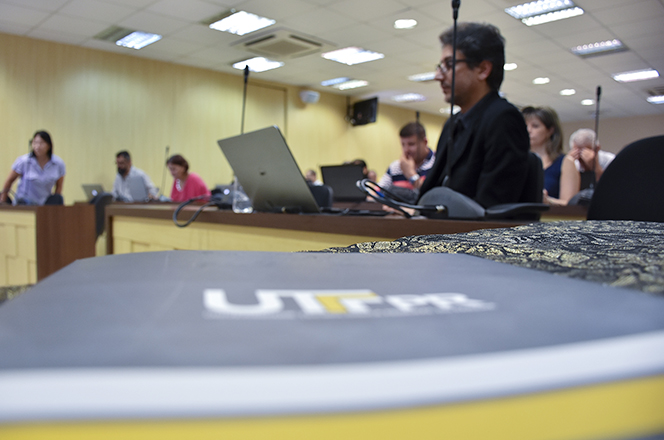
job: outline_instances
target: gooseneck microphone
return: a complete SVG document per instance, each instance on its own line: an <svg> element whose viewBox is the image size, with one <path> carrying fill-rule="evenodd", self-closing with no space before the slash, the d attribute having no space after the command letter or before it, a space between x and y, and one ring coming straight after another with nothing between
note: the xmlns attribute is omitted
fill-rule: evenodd
<svg viewBox="0 0 664 440"><path fill-rule="evenodd" d="M451 92L450 101L450 125L449 142L448 140L446 167L447 171L443 181L443 186L448 186L450 177L452 152L454 146L455 134L456 115L454 114L455 96L456 64L457 32L457 23L460 4L460 0L452 0L453 20L452 66Z"/></svg>
<svg viewBox="0 0 664 440"><path fill-rule="evenodd" d="M595 122L595 136L593 144L593 148L595 151L595 156L593 160L592 171L593 180L590 185L590 188L593 189L597 181L596 178L596 163L599 159L599 151L597 150L598 140L599 117L600 113L600 106L601 86L597 86L596 93L596 99Z"/></svg>
<svg viewBox="0 0 664 440"><path fill-rule="evenodd" d="M246 102L247 88L249 73L249 67L247 64L244 69L244 81L243 100L242 105L241 128L241 133L239 134L244 134L245 111L246 107Z"/></svg>
<svg viewBox="0 0 664 440"><path fill-rule="evenodd" d="M160 191L162 196L164 196L165 190L165 182L167 165L166 163L168 160L170 147L167 145L165 148L165 152L164 167L162 171L162 179Z"/></svg>

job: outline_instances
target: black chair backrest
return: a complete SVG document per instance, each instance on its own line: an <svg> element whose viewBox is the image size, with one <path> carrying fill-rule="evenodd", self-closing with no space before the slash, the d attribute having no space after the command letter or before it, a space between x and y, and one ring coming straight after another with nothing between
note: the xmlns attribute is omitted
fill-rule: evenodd
<svg viewBox="0 0 664 440"><path fill-rule="evenodd" d="M333 201L333 191L331 187L327 185L317 185L309 184L309 187L316 202L320 208L327 208L332 207Z"/></svg>
<svg viewBox="0 0 664 440"><path fill-rule="evenodd" d="M105 226L105 207L113 201L113 197L111 193L104 192L96 195L90 200L90 204L93 204L95 208L95 217L96 237L98 237L104 232Z"/></svg>
<svg viewBox="0 0 664 440"><path fill-rule="evenodd" d="M657 136L639 140L625 147L604 171L596 186L588 211L588 220L630 220L664 222L664 151L664 136Z"/></svg>
<svg viewBox="0 0 664 440"><path fill-rule="evenodd" d="M538 155L532 152L529 152L528 161L528 171L524 188L519 201L523 203L542 203L543 198L544 178L544 174L542 162Z"/></svg>
<svg viewBox="0 0 664 440"><path fill-rule="evenodd" d="M62 195L60 194L50 194L45 201L44 205L62 205L64 204L64 200Z"/></svg>

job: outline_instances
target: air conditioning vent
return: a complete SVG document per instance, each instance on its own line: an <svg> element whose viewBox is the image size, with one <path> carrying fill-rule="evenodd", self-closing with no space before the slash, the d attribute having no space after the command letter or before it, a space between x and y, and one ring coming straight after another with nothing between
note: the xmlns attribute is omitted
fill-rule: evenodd
<svg viewBox="0 0 664 440"><path fill-rule="evenodd" d="M651 96L660 96L664 95L664 86L656 86L658 87L654 87L647 90L647 93Z"/></svg>
<svg viewBox="0 0 664 440"><path fill-rule="evenodd" d="M98 33L94 38L105 41L115 42L121 39L134 32L134 30L117 26L110 26L110 27Z"/></svg>
<svg viewBox="0 0 664 440"><path fill-rule="evenodd" d="M237 48L257 55L276 60L290 59L322 52L333 48L333 45L326 42L285 29L271 31L258 36L243 40L234 44Z"/></svg>

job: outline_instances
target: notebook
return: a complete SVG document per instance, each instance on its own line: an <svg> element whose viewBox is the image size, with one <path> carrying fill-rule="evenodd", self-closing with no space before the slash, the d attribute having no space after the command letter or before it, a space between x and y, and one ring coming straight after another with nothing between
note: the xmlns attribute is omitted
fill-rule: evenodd
<svg viewBox="0 0 664 440"><path fill-rule="evenodd" d="M96 196L104 192L103 186L100 184L82 184L82 188L85 193L87 197L88 201L93 199Z"/></svg>
<svg viewBox="0 0 664 440"><path fill-rule="evenodd" d="M254 211L279 212L292 212L319 213L320 209L313 196L285 140L277 126L271 126L266 128L220 140L218 144L233 170L245 192L251 200Z"/></svg>
<svg viewBox="0 0 664 440"><path fill-rule="evenodd" d="M334 166L321 166L321 172L324 184L332 187L335 201L352 202L361 202L366 199L366 195L356 187L356 182L364 178L362 165L336 165Z"/></svg>

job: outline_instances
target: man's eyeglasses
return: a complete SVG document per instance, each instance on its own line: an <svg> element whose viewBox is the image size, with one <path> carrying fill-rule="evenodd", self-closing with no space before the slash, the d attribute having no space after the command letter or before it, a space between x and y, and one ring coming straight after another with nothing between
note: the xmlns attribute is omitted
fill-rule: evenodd
<svg viewBox="0 0 664 440"><path fill-rule="evenodd" d="M446 58L438 64L436 66L436 71L439 71L444 74L452 70L453 66L453 59L451 58ZM469 62L465 59L456 59L456 63Z"/></svg>

